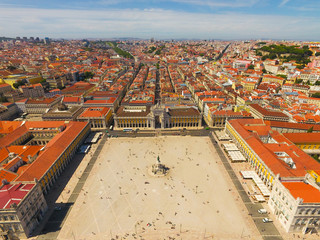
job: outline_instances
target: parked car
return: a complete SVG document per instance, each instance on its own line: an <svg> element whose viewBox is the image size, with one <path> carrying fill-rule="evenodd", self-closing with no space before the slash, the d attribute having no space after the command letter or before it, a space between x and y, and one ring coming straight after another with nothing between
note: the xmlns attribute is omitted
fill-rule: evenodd
<svg viewBox="0 0 320 240"><path fill-rule="evenodd" d="M260 209L259 208L258 213L262 214L266 214L267 212L267 210L265 209Z"/></svg>
<svg viewBox="0 0 320 240"><path fill-rule="evenodd" d="M272 222L272 220L268 218L264 218L261 220L265 223Z"/></svg>

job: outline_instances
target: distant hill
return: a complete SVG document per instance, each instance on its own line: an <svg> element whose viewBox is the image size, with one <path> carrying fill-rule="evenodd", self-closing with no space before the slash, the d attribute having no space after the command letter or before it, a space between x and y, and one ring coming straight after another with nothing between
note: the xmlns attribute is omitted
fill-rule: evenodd
<svg viewBox="0 0 320 240"><path fill-rule="evenodd" d="M4 41L2 40L6 41L13 40L15 38L2 37L0 37L0 41Z"/></svg>

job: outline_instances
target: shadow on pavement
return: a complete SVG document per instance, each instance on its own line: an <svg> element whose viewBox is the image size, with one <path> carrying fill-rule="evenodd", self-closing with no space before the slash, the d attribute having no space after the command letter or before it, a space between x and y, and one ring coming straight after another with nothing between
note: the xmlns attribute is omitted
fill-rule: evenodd
<svg viewBox="0 0 320 240"><path fill-rule="evenodd" d="M46 202L47 200L48 209L44 218L40 224L34 231L31 235L34 236L39 236L42 231L42 229L49 229L47 226L51 220L51 215L55 215L55 212L59 211L58 208L61 207L61 211L67 207L68 210L70 208L69 207L62 203L56 204L56 201L59 197L62 192L65 188L71 178L78 167L85 156L85 154L80 154L76 153L70 162L66 167L59 177L57 179L53 186L49 191L49 193L45 196Z"/></svg>
<svg viewBox="0 0 320 240"><path fill-rule="evenodd" d="M43 229L42 228L41 234L46 234L50 232L55 232L60 230L61 229L61 225L67 214L70 208L72 207L73 203L59 203L61 204L57 204L46 225Z"/></svg>

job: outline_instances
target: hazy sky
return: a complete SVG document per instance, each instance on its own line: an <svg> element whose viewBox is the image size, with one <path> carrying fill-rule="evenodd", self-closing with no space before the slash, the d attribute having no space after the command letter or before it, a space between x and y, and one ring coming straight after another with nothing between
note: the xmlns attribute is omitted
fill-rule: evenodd
<svg viewBox="0 0 320 240"><path fill-rule="evenodd" d="M0 36L14 37L19 36L26 36L60 38L97 38L130 37L163 39L178 38L215 39L286 39L309 40L320 40L320 0L156 0L85 0L0 0Z"/></svg>

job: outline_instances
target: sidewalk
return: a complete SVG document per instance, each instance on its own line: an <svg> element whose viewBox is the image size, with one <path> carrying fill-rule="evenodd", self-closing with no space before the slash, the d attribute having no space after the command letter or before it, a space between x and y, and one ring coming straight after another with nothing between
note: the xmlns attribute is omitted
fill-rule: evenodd
<svg viewBox="0 0 320 240"><path fill-rule="evenodd" d="M86 155L80 154L76 154L73 158L69 165L68 165L55 184L55 186L50 190L49 194L45 196L47 201L48 206L48 210L45 217L41 223L33 233L34 237L28 239L56 239L58 235L64 220L67 216L70 211L75 200L73 195L75 190L78 189L79 182L85 183L86 178L83 178L84 175L88 176L88 166L92 167L95 161L107 139L105 134L99 141L98 143L94 144L90 150ZM59 207L59 210L55 210L55 207ZM45 232L44 235L40 233Z"/></svg>
<svg viewBox="0 0 320 240"><path fill-rule="evenodd" d="M209 137L219 156L232 181L236 188L251 217L260 233L265 240L271 239L276 240L281 240L283 239L276 227L271 223L266 224L262 222L262 218L269 217L265 214L261 215L256 211L264 207L259 203L252 203L241 183L238 178L225 154L221 148L220 143L216 138L212 132Z"/></svg>

